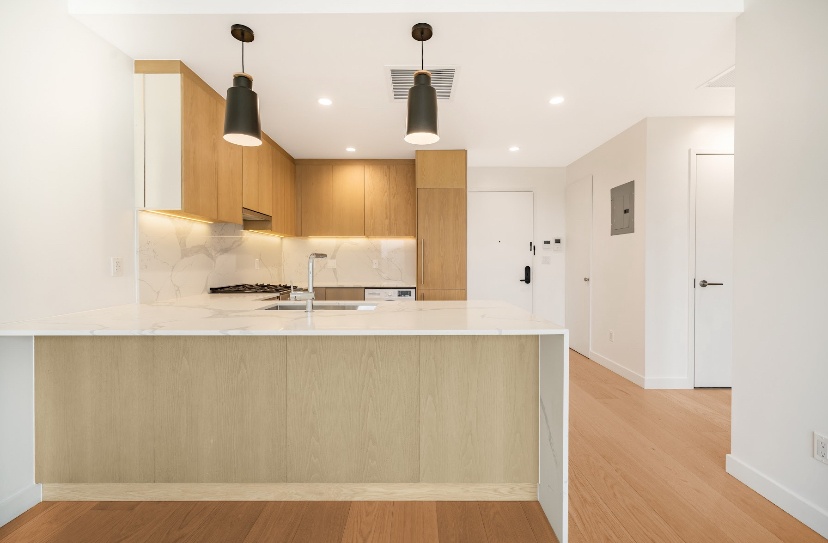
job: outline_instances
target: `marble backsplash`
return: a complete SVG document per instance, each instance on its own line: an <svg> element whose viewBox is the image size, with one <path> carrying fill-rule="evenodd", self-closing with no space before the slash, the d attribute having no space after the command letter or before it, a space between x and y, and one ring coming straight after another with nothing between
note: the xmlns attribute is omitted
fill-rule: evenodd
<svg viewBox="0 0 828 543"><path fill-rule="evenodd" d="M414 287L416 283L416 239L410 238L283 238L282 276L285 283L303 287L307 286L307 260L310 253L315 252L328 254L328 258L315 261L315 286L332 286Z"/></svg>
<svg viewBox="0 0 828 543"><path fill-rule="evenodd" d="M285 283L305 287L307 283L307 257L312 252L326 253L330 257L316 262L315 284L319 286L362 286L389 287L416 286L416 240L407 238L282 238L244 231L239 225L199 222L153 213L137 212L138 249L138 298L141 303L149 303L205 293L211 287L245 283ZM256 259L260 260L260 269L256 269Z"/></svg>
<svg viewBox="0 0 828 543"><path fill-rule="evenodd" d="M138 298L142 304L205 293L212 287L243 283L282 283L282 238L244 231L240 225L198 222L153 213L137 212L138 247ZM256 259L260 260L260 269L256 269Z"/></svg>

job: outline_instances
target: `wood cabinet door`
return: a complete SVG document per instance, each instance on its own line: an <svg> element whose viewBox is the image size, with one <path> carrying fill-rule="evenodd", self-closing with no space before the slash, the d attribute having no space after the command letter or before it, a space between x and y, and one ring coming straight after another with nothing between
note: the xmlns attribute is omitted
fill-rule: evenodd
<svg viewBox="0 0 828 543"><path fill-rule="evenodd" d="M221 222L239 224L243 224L242 213L242 160L243 148L225 141L223 137L225 102L219 98L214 101L214 106L216 111L214 140L217 163L217 219Z"/></svg>
<svg viewBox="0 0 828 543"><path fill-rule="evenodd" d="M365 236L388 237L416 236L416 202L415 169L413 163L388 165L380 164L369 164L365 166Z"/></svg>
<svg viewBox="0 0 828 543"><path fill-rule="evenodd" d="M332 175L333 169L331 165L298 165L296 169L296 179L301 191L301 236L318 236L331 235L332 225L332 204L333 198Z"/></svg>
<svg viewBox="0 0 828 543"><path fill-rule="evenodd" d="M285 194L287 190L286 167L287 158L278 150L274 146L272 176L272 223L271 230L276 233L282 235L287 235L286 230L286 209Z"/></svg>
<svg viewBox="0 0 828 543"><path fill-rule="evenodd" d="M181 206L184 212L212 219L217 219L217 160L215 149L216 110L213 94L199 84L188 75L182 75L182 136L181 189L182 193Z"/></svg>
<svg viewBox="0 0 828 543"><path fill-rule="evenodd" d="M466 170L467 154L465 150L447 150L443 151L416 151L416 188L466 188Z"/></svg>
<svg viewBox="0 0 828 543"><path fill-rule="evenodd" d="M334 164L332 168L332 190L331 231L325 235L344 236L365 236L365 166L361 164Z"/></svg>
<svg viewBox="0 0 828 543"><path fill-rule="evenodd" d="M273 163L276 151L274 144L267 138L263 136L263 144L259 147L258 174L258 206L255 210L268 215L273 215Z"/></svg>
<svg viewBox="0 0 828 543"><path fill-rule="evenodd" d="M466 290L429 289L417 289L417 301L464 301L467 299Z"/></svg>
<svg viewBox="0 0 828 543"><path fill-rule="evenodd" d="M257 210L259 198L259 184L258 182L259 168L258 164L260 155L260 147L243 147L243 207L252 210Z"/></svg>
<svg viewBox="0 0 828 543"><path fill-rule="evenodd" d="M466 189L418 189L418 288L431 289L457 289L464 290L466 286L466 254L467 250L466 215Z"/></svg>
<svg viewBox="0 0 828 543"><path fill-rule="evenodd" d="M298 224L298 217L297 208L299 204L298 197L296 175L296 168L295 163L291 160L287 160L287 181L286 186L287 190L285 199L286 201L286 235L291 236L298 236L301 230L301 225Z"/></svg>
<svg viewBox="0 0 828 543"><path fill-rule="evenodd" d="M365 301L365 289L361 287L326 287L326 300L331 301Z"/></svg>

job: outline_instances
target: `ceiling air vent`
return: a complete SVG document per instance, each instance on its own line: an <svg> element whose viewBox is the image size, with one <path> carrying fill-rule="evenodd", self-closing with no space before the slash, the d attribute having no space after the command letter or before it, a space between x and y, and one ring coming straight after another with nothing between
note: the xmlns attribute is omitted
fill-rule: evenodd
<svg viewBox="0 0 828 543"><path fill-rule="evenodd" d="M736 74L735 73L736 66L734 65L705 83L700 87L705 88L735 88L736 79L735 78Z"/></svg>
<svg viewBox="0 0 828 543"><path fill-rule="evenodd" d="M409 90L413 85L413 75L419 68L401 68L391 67L390 72L393 100L407 100ZM452 96L456 67L443 67L441 68L428 68L432 75L432 85L435 89L437 94L437 98L441 100L450 100Z"/></svg>

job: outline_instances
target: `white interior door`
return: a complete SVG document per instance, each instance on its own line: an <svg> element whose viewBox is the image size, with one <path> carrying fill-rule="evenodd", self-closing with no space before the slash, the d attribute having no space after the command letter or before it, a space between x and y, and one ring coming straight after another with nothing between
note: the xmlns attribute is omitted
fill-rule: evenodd
<svg viewBox="0 0 828 543"><path fill-rule="evenodd" d="M533 252L530 246L534 243L533 219L534 209L532 192L468 192L468 263L467 296L469 300L503 300L533 312ZM522 282L526 265L530 267L530 283Z"/></svg>
<svg viewBox="0 0 828 543"><path fill-rule="evenodd" d="M731 387L732 345L733 241L734 170L734 155L697 154L696 160L695 264L694 359L696 387Z"/></svg>
<svg viewBox="0 0 828 543"><path fill-rule="evenodd" d="M566 190L566 274L565 278L566 290L566 325L570 334L570 347L585 356L589 356L590 344L590 285L592 226L592 176L587 176L568 186Z"/></svg>

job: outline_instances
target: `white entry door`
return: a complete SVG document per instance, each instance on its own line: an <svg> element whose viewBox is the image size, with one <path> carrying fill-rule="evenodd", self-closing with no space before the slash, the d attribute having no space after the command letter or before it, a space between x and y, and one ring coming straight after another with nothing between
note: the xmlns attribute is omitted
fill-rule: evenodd
<svg viewBox="0 0 828 543"><path fill-rule="evenodd" d="M533 312L533 285L534 277L532 245L534 241L533 220L534 209L532 192L468 192L468 267L467 296L469 300L504 300L528 311ZM530 269L529 282L524 282L526 266Z"/></svg>
<svg viewBox="0 0 828 543"><path fill-rule="evenodd" d="M568 186L566 190L566 273L565 277L566 293L566 326L569 330L570 347L588 358L590 349L590 283L592 220L592 176L587 176Z"/></svg>
<svg viewBox="0 0 828 543"><path fill-rule="evenodd" d="M733 224L734 188L734 155L714 154L697 154L696 160L695 264L694 357L695 387L730 387L732 363Z"/></svg>

